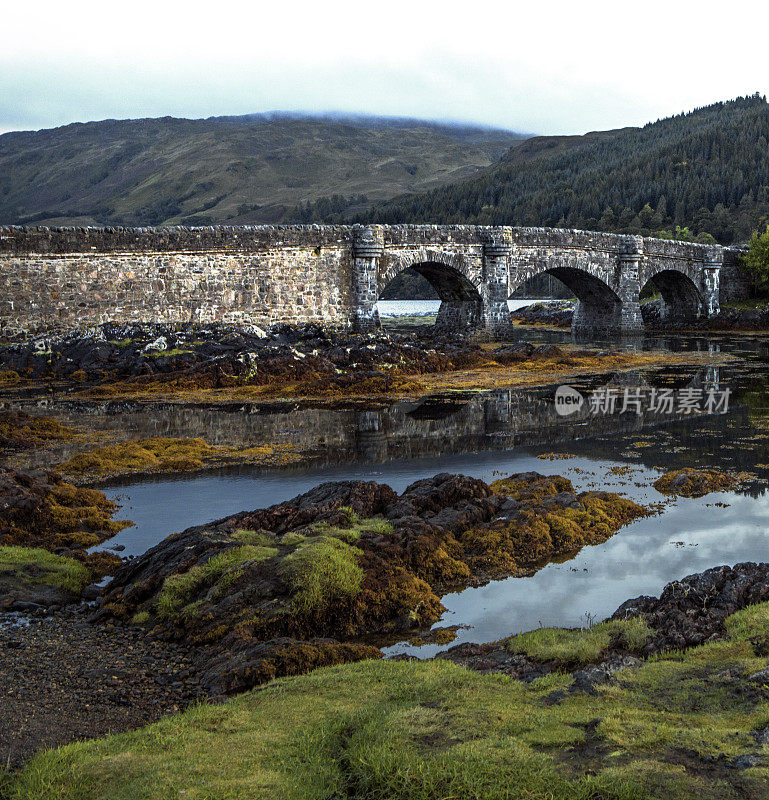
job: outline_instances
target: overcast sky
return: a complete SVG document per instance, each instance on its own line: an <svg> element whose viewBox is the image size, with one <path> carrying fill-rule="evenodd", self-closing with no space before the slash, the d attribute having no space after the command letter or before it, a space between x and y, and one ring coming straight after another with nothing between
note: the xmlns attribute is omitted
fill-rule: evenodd
<svg viewBox="0 0 769 800"><path fill-rule="evenodd" d="M536 133L576 133L642 123L716 101L769 89L769 60L766 53L766 12L756 0L708 7L707 3L647 0L641 3L534 0L526 2L386 0L380 3L295 0L188 2L133 0L129 3L34 0L4 5L0 18L0 131L35 129L88 120L165 116L202 117L276 110L353 112L470 121Z"/></svg>

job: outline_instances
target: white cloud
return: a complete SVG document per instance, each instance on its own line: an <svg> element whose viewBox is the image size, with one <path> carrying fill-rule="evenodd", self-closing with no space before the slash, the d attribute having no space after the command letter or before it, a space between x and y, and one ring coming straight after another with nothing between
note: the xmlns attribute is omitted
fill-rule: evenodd
<svg viewBox="0 0 769 800"><path fill-rule="evenodd" d="M0 126L6 129L33 128L106 117L203 116L281 109L336 110L472 120L543 133L571 133L643 122L720 99L769 88L762 24L749 24L755 5L738 1L716 17L701 4L649 1L638 7L606 2L492 3L422 2L391 0L381 6L338 0L324 4L297 0L280 4L223 0L216 4L137 1L128 6L73 0L69 3L37 2L4 9L0 39Z"/></svg>

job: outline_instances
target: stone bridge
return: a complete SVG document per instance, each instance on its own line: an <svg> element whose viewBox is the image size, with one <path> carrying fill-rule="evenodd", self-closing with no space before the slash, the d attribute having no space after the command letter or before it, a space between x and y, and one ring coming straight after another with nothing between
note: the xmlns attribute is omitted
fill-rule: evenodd
<svg viewBox="0 0 769 800"><path fill-rule="evenodd" d="M481 328L499 334L509 326L508 297L534 275L547 272L562 281L578 298L573 327L584 332L634 333L643 329L638 296L649 285L661 294L665 319L683 321L718 313L721 265L736 269L737 249L638 237L562 229L432 225L338 226L313 225L143 229L137 228L0 228L0 335L9 336L111 321L246 322L264 326L277 322L317 322L363 330L377 326L375 304L384 287L404 269L413 268L433 285L442 301L436 324L447 329Z"/></svg>

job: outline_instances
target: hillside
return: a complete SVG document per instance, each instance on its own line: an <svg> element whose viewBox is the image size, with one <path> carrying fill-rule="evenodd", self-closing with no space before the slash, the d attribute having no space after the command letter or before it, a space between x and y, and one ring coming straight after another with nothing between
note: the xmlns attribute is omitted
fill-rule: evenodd
<svg viewBox="0 0 769 800"><path fill-rule="evenodd" d="M581 136L535 137L507 151L498 164L474 178L379 204L357 217L360 221L501 224L559 226L648 235L687 226L704 241L711 236L723 243L746 240L753 230L769 218L769 110L766 99L756 95L714 105L638 127L592 133Z"/></svg>
<svg viewBox="0 0 769 800"><path fill-rule="evenodd" d="M418 192L470 176L494 162L523 135L496 129L374 117L313 117L271 114L191 120L171 118L93 122L34 132L9 133L0 136L0 223L153 225L273 222L296 216L295 205L312 200L327 213L336 208L363 209L371 201L384 200L405 192Z"/></svg>

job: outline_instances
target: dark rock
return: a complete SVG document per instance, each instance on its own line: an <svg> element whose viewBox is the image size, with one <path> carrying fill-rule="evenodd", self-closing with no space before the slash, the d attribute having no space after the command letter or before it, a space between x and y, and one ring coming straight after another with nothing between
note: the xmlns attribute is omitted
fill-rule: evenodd
<svg viewBox="0 0 769 800"><path fill-rule="evenodd" d="M755 731L752 734L758 744L769 744L769 726Z"/></svg>
<svg viewBox="0 0 769 800"><path fill-rule="evenodd" d="M21 612L26 612L28 613L38 611L43 611L46 609L41 605L39 603L26 601L14 601L10 607L10 611Z"/></svg>
<svg viewBox="0 0 769 800"><path fill-rule="evenodd" d="M554 300L534 303L511 312L511 319L524 324L543 324L558 327L571 327L574 311L574 302Z"/></svg>
<svg viewBox="0 0 769 800"><path fill-rule="evenodd" d="M622 603L611 619L621 619L641 615L654 630L654 635L645 648L646 654L697 645L724 633L723 622L728 616L749 605L769 600L769 564L746 562L732 567L726 566L716 567L701 573L691 575L667 585L659 598L641 597Z"/></svg>
<svg viewBox="0 0 769 800"><path fill-rule="evenodd" d="M462 643L436 655L436 659L447 660L470 669L483 673L496 672L506 674L527 682L547 674L552 671L552 665L534 662L523 655L511 653L502 643L480 644Z"/></svg>
<svg viewBox="0 0 769 800"><path fill-rule="evenodd" d="M629 656L616 658L578 670L573 673L574 681L569 691L581 691L591 694L596 694L595 687L611 681L618 672L625 669L637 667L642 663L640 659Z"/></svg>
<svg viewBox="0 0 769 800"><path fill-rule="evenodd" d="M102 587L97 584L90 584L84 588L81 596L84 601L92 601L99 597L102 591Z"/></svg>
<svg viewBox="0 0 769 800"><path fill-rule="evenodd" d="M729 766L736 769L747 769L753 767L760 766L762 763L762 759L760 756L752 755L742 755L737 757L727 764Z"/></svg>

